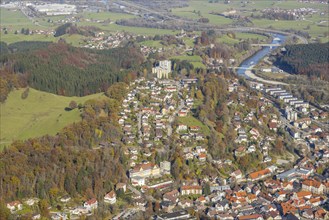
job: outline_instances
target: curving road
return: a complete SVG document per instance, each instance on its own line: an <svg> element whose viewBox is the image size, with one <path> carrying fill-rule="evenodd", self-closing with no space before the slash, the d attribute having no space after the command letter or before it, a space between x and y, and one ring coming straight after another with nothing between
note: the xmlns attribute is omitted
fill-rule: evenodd
<svg viewBox="0 0 329 220"><path fill-rule="evenodd" d="M251 67L249 68L245 71L245 75L247 76L251 79L252 79L262 82L269 84L276 85L283 85L287 86L288 85L287 83L279 82L280 81L267 80L257 76L253 73L252 73L251 69L253 69L253 66L249 66Z"/></svg>

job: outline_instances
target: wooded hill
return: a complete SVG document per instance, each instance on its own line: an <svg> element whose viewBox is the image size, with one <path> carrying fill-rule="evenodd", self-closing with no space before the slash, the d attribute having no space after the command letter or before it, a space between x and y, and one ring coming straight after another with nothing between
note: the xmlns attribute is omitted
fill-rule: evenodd
<svg viewBox="0 0 329 220"><path fill-rule="evenodd" d="M91 100L87 101L82 107L82 121L68 126L56 135L30 139L26 141L16 141L9 147L0 152L0 200L11 201L17 199L32 197L36 197L48 200L51 204L60 196L67 194L74 196L82 196L89 199L95 197L99 199L103 198L106 192L113 190L116 183L126 181L126 177L125 172L127 163L127 159L123 153L124 149L123 145L121 141L122 136L122 132L118 123L118 113L120 109L120 102L127 93L127 84L118 82L115 86L111 86L107 92L108 98ZM98 148L98 144L103 142L109 145L103 148ZM45 217L50 218L46 215L42 215Z"/></svg>
<svg viewBox="0 0 329 220"><path fill-rule="evenodd" d="M276 57L275 65L290 73L297 74L306 75L310 77L317 77L323 80L329 81L329 43L320 44L319 42L314 44L307 44L289 45L285 46L286 50L287 51L283 52Z"/></svg>
<svg viewBox="0 0 329 220"><path fill-rule="evenodd" d="M101 29L96 27L90 26L79 27L75 24L74 26L72 23L66 23L56 28L54 36L57 37L61 36L65 34L79 34L85 36L91 36L95 37L96 36L95 33L98 32L102 31Z"/></svg>
<svg viewBox="0 0 329 220"><path fill-rule="evenodd" d="M82 96L105 91L111 85L116 82L123 81L128 74L138 69L144 60L143 56L140 52L138 47L131 45L128 47L118 48L107 50L94 50L82 48L76 48L64 43L23 42L15 45L7 45L1 44L1 48L8 53L1 54L0 58L1 74L2 80L1 84L1 89L5 91L2 87L11 87L13 83L18 81L22 84L27 85L38 90L44 91L67 96ZM11 79L16 77L16 80Z"/></svg>

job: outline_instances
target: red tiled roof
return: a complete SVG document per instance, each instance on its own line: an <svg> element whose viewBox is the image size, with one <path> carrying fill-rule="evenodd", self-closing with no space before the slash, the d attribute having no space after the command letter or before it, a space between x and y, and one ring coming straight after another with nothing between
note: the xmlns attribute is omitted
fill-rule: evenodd
<svg viewBox="0 0 329 220"><path fill-rule="evenodd" d="M94 198L91 199L85 202L89 205L91 205L97 202L98 201Z"/></svg>
<svg viewBox="0 0 329 220"><path fill-rule="evenodd" d="M281 203L282 210L284 215L290 212L291 213L295 213L297 209L292 204L291 205L292 201L286 201L288 202L283 203L285 202Z"/></svg>
<svg viewBox="0 0 329 220"><path fill-rule="evenodd" d="M271 173L269 169L266 169L262 170L255 172L249 174L250 178L252 179L256 179L260 177L264 176L270 173Z"/></svg>
<svg viewBox="0 0 329 220"><path fill-rule="evenodd" d="M141 170L146 170L153 169L155 165L156 164L151 163L147 163L145 164L139 164L134 167L133 172L139 172Z"/></svg>
<svg viewBox="0 0 329 220"><path fill-rule="evenodd" d="M201 186L197 185L187 185L189 186L186 185L184 186L183 187L182 185L181 190L192 190L192 189L196 190L200 190L203 188Z"/></svg>
<svg viewBox="0 0 329 220"><path fill-rule="evenodd" d="M7 204L7 205L12 206L16 206L22 203L20 202L16 200L17 201L13 201Z"/></svg>
<svg viewBox="0 0 329 220"><path fill-rule="evenodd" d="M112 191L106 194L105 197L108 198L114 198L116 195L114 191L112 189Z"/></svg>
<svg viewBox="0 0 329 220"><path fill-rule="evenodd" d="M269 128L277 128L277 123L275 122L270 122L269 124Z"/></svg>
<svg viewBox="0 0 329 220"><path fill-rule="evenodd" d="M318 181L312 179L308 179L303 181L303 185L309 186L312 187L319 188L321 185L322 184Z"/></svg>
<svg viewBox="0 0 329 220"><path fill-rule="evenodd" d="M296 194L298 198L302 198L312 195L312 193L307 191L299 191L301 192L297 192Z"/></svg>

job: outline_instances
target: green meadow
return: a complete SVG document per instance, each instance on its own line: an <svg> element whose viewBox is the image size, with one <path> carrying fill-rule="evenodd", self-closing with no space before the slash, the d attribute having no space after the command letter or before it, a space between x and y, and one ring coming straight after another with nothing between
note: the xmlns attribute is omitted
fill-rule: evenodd
<svg viewBox="0 0 329 220"><path fill-rule="evenodd" d="M5 102L0 104L1 121L0 130L0 147L10 144L11 141L16 140L23 140L48 134L50 135L54 135L67 125L81 120L79 108L69 111L64 110L72 100L82 104L87 100L95 98L105 98L107 97L100 93L83 97L66 97L40 91L30 88L28 96L25 100L20 97L25 89L19 89L11 92Z"/></svg>

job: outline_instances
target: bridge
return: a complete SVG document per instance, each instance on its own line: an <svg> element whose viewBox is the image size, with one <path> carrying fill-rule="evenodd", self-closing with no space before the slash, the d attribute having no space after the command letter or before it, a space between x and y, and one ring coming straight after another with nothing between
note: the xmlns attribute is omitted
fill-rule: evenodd
<svg viewBox="0 0 329 220"><path fill-rule="evenodd" d="M277 47L282 45L280 44L251 44L251 46L255 46L268 47L272 47L270 48L274 47Z"/></svg>
<svg viewBox="0 0 329 220"><path fill-rule="evenodd" d="M240 70L238 69L245 70L256 70L256 68L250 67L228 67L229 69Z"/></svg>

